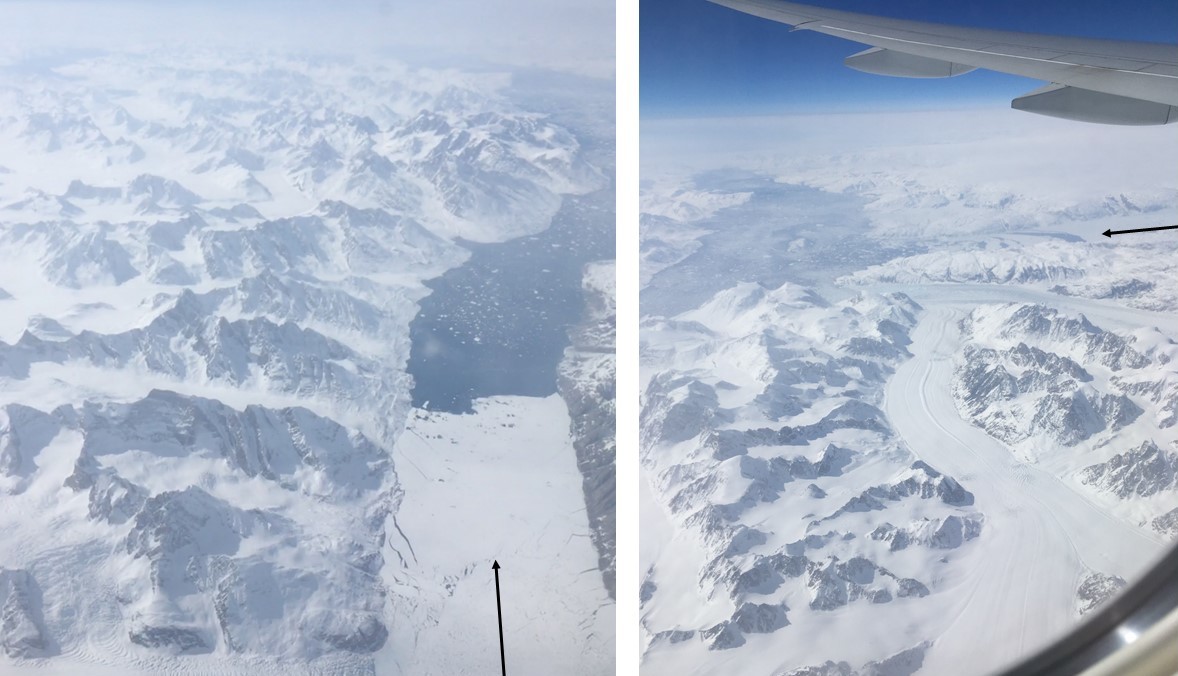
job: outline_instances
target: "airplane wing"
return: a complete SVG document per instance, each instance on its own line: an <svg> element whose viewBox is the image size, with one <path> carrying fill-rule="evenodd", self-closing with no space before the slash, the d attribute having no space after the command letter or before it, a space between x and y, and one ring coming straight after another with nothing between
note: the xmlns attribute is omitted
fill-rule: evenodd
<svg viewBox="0 0 1178 676"><path fill-rule="evenodd" d="M1075 120L1123 125L1157 125L1178 122L1178 45L1118 41L1022 33L924 23L821 8L777 0L709 0L717 4L766 19L792 25L794 29L818 32L872 46L844 60L849 67L870 73L906 77L951 77L981 68L1043 80L1052 83L1011 101L1014 109Z"/></svg>

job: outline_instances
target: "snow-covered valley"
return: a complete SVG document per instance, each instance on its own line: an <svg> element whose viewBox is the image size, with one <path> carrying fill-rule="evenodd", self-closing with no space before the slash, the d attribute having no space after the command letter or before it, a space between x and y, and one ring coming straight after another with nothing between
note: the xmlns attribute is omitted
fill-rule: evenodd
<svg viewBox="0 0 1178 676"><path fill-rule="evenodd" d="M946 584L954 589L944 600L947 605L935 611L948 621L924 664L929 673L944 673L967 660L980 674L1006 666L1007 654L992 650L995 645L1023 654L1061 635L1076 622L1078 590L1085 579L1096 573L1130 580L1165 550L1166 539L1130 516L1140 505L1120 505L1087 492L1067 466L1078 460L1063 444L1040 441L1043 456L1054 450L1056 455L1029 462L1012 452L1012 448L964 418L954 399L944 396L961 370L954 358L962 353L964 340L957 323L973 304L950 305L926 301L931 309L913 334L913 358L900 367L887 386L885 411L908 446L921 458L958 478L971 489L985 515L987 535L957 563L961 576ZM1111 448L1122 449L1128 441L1116 436ZM1172 491L1165 499L1171 506L1178 502ZM1095 448L1085 456L1108 455ZM1024 415L1014 417L1026 426Z"/></svg>

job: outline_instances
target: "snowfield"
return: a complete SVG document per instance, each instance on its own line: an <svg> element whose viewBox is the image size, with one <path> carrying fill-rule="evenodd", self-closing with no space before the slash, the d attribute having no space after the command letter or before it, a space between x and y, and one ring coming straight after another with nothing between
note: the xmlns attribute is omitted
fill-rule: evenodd
<svg viewBox="0 0 1178 676"><path fill-rule="evenodd" d="M554 395L546 398L498 397L479 400L474 416L415 411L396 452L405 469L401 475L406 494L418 496L416 501L403 503L390 530L390 548L412 565L385 566L385 585L413 604L407 622L392 630L405 635L376 655L377 672L415 674L490 673L499 667L492 561L499 560L507 657L513 671L531 674L556 673L585 676L613 673L614 605L602 585L588 529L565 401ZM412 655L398 654L397 645L417 645ZM474 500L455 499L463 495L481 496Z"/></svg>

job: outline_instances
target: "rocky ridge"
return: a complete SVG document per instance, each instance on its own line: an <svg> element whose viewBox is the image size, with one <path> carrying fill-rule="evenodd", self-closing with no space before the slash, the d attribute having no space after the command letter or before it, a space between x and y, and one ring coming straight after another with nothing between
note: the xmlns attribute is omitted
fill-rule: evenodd
<svg viewBox="0 0 1178 676"><path fill-rule="evenodd" d="M615 593L616 563L616 490L615 485L616 425L615 415L616 377L616 322L615 269L613 264L595 263L587 267L583 285L588 300L585 320L570 330L571 343L558 369L558 390L568 406L572 425L572 437L582 475L586 506L590 520L591 536L599 555L599 564L607 590L612 597Z"/></svg>
<svg viewBox="0 0 1178 676"><path fill-rule="evenodd" d="M652 368L641 411L642 461L648 477L671 517L699 544L701 556L696 582L701 594L727 609L717 623L657 630L650 612L660 602L662 564L656 561L644 579L642 601L651 650L698 640L711 650L732 650L762 634L779 634L787 641L791 626L805 626L811 616L858 604L881 608L935 593L934 581L901 573L909 566L892 567L889 552L920 547L935 562L934 551L966 546L983 529L984 519L972 506L973 497L960 483L913 457L896 439L878 405L883 383L907 353L908 335L921 308L902 294L858 297L832 304L811 291L789 284L773 290L750 284L723 291L699 308L675 317L645 319L642 359ZM919 521L895 527L887 518L892 514L922 513ZM712 363L712 370L676 366L681 353L686 364Z"/></svg>

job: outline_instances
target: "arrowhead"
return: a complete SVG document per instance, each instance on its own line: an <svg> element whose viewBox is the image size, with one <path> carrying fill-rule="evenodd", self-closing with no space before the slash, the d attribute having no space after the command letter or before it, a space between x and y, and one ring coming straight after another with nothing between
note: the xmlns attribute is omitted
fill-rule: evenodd
<svg viewBox="0 0 1178 676"><path fill-rule="evenodd" d="M1112 234L1112 233L1111 229L1106 229L1102 234L1107 237L1111 238Z"/></svg>
<svg viewBox="0 0 1178 676"><path fill-rule="evenodd" d="M495 571L500 569L500 564L498 564L497 560L495 560L492 567Z"/></svg>

